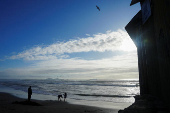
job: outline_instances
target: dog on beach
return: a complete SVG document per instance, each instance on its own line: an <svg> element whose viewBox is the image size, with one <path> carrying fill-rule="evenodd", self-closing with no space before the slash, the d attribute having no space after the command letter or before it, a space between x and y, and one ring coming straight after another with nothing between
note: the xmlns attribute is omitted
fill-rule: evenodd
<svg viewBox="0 0 170 113"><path fill-rule="evenodd" d="M62 95L58 95L58 101L61 101L61 98L63 98Z"/></svg>

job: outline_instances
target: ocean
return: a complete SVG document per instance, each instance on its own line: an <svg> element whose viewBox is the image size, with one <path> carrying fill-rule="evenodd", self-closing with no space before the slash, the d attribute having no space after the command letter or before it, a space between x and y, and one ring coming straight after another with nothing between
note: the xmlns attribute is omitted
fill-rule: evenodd
<svg viewBox="0 0 170 113"><path fill-rule="evenodd" d="M57 100L57 95L67 93L67 98L70 99L75 100L79 100L79 101L83 100L91 102L93 101L97 102L98 101L102 102L123 103L133 103L134 101L134 97L132 96L139 95L140 90L139 89L139 81L137 80L111 80L113 81L105 80L72 80L52 79L30 79L20 80L16 79L10 80L11 79L7 79L5 80L0 80L0 86L1 92L7 92L22 98L27 98L27 91L29 86L31 86L32 87L33 95L32 94L33 99L46 100Z"/></svg>

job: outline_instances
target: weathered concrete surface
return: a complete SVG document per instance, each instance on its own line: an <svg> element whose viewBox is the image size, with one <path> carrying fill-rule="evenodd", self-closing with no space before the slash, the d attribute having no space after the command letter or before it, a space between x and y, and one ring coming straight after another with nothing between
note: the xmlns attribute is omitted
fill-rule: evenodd
<svg viewBox="0 0 170 113"><path fill-rule="evenodd" d="M128 33L135 44L137 48L139 73L140 91L140 95L152 95L160 99L168 105L169 111L170 109L170 87L169 89L170 83L170 0L132 0L133 2L132 6L135 3L140 2L141 6L141 11L138 12L127 25L125 28ZM143 23L143 13L147 15L147 11L151 11L151 14L145 23ZM148 9L142 6L146 6L146 3L151 7ZM159 108L157 105L157 109ZM164 111L160 111L160 113L162 112Z"/></svg>
<svg viewBox="0 0 170 113"><path fill-rule="evenodd" d="M132 105L127 108L126 108L123 110L119 110L118 113L170 113L168 109L168 106L163 102L157 98L153 96L149 95L142 95L144 96L137 95L139 96L135 96L135 101Z"/></svg>

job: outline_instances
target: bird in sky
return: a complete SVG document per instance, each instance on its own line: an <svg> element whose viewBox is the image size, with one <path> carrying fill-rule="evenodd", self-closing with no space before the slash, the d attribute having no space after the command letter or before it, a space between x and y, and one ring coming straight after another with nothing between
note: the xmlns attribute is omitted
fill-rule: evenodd
<svg viewBox="0 0 170 113"><path fill-rule="evenodd" d="M97 9L100 11L100 9L96 4Z"/></svg>

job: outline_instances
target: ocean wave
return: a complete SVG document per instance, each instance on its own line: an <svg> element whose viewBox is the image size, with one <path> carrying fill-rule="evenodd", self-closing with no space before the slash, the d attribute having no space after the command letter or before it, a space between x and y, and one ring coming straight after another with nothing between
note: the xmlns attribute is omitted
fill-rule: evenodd
<svg viewBox="0 0 170 113"><path fill-rule="evenodd" d="M69 85L79 85L92 86L110 86L123 87L138 87L135 85L126 85L112 84L80 84L82 83L78 84L74 84L72 83L70 84L66 84Z"/></svg>
<svg viewBox="0 0 170 113"><path fill-rule="evenodd" d="M133 100L133 96L139 94L139 90L140 91L136 84L139 82L137 81L81 81L61 80L62 81L55 80L0 80L0 85L6 86L14 89L23 91L27 93L28 87L31 86L32 86L32 88L33 94L37 94L48 95L56 96L60 94L63 94L63 92L67 92L68 96L68 98L71 98L83 100L105 101L118 102L132 102Z"/></svg>
<svg viewBox="0 0 170 113"><path fill-rule="evenodd" d="M104 95L90 94L76 94L74 95L83 96L89 96L102 97L109 97L122 98L129 98L134 96L129 96L115 95Z"/></svg>

